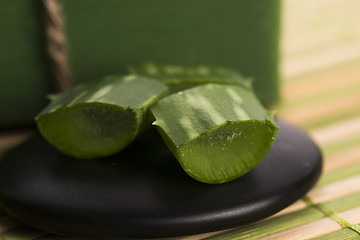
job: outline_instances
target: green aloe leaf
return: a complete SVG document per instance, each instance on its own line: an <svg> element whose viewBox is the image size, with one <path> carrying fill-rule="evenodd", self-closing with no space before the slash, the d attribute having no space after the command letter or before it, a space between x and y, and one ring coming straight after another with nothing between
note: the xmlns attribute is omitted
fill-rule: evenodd
<svg viewBox="0 0 360 240"><path fill-rule="evenodd" d="M157 127L162 137L185 171L196 180L206 183L220 183L232 180L241 176L256 166L265 156L273 144L277 133L278 127L273 118L273 114L264 109L252 91L233 85L206 84L181 92L175 93L160 100L150 108L156 120L153 124Z"/></svg>
<svg viewBox="0 0 360 240"><path fill-rule="evenodd" d="M160 97L169 92L166 86L157 81L134 75L126 76L110 76L98 81L80 85L67 92L57 95L51 97L52 101L35 119L38 127L42 135L52 144L63 153L76 158L85 159L92 159L107 156L115 153L126 147L141 131L147 120L148 112L148 107L152 104Z"/></svg>
<svg viewBox="0 0 360 240"><path fill-rule="evenodd" d="M162 64L150 62L146 62L141 64L130 66L129 71L133 73L146 76L160 81L169 87L170 91L173 93L200 85L209 83L228 84L239 85L249 89L253 88L251 79L246 79L236 71L228 68L214 66L200 65L191 65L187 66L183 65L176 65Z"/></svg>

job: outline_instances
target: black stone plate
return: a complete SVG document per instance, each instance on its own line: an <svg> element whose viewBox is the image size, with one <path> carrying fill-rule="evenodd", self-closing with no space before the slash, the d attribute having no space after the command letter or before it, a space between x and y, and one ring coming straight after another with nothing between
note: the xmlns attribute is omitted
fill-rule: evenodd
<svg viewBox="0 0 360 240"><path fill-rule="evenodd" d="M224 184L212 185L197 182L184 173L180 166L167 149L157 137L151 137L152 146L144 143L144 139L139 140L119 154L109 158L89 161L72 159L59 153L39 136L30 140L5 156L0 165L0 198L2 205L8 213L35 227L51 232L67 236L100 239L167 237L193 234L224 229L255 221L269 216L286 207L301 197L315 184L321 172L322 158L319 149L305 133L286 123L279 121L280 128L276 142L266 157L257 167L241 178Z"/></svg>

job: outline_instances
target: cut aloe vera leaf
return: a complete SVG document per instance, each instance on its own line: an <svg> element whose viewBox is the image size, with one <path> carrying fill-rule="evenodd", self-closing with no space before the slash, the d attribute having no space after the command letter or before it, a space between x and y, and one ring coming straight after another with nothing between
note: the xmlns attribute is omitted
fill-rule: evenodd
<svg viewBox="0 0 360 240"><path fill-rule="evenodd" d="M120 151L128 145L142 130L147 122L151 126L151 122L148 122L148 107L169 91L166 86L157 81L146 78L133 75L126 76L110 76L98 81L80 85L67 92L57 95L51 97L52 101L35 119L38 127L42 135L53 145L62 152L70 156L81 159L90 159L102 157L110 155Z"/></svg>
<svg viewBox="0 0 360 240"><path fill-rule="evenodd" d="M151 110L156 120L153 124L157 127L163 139L188 175L201 182L208 183L223 183L237 178L243 175L260 163L270 149L277 134L278 127L273 118L273 113L266 111L255 96L253 92L238 86L230 85L206 84L182 92L176 93L162 99L152 106Z"/></svg>
<svg viewBox="0 0 360 240"><path fill-rule="evenodd" d="M190 65L192 66L162 64L150 62L146 62L141 64L130 66L129 71L133 73L153 78L160 81L169 87L170 91L173 93L204 84L212 83L223 84L228 84L239 85L252 90L252 82L250 79L246 79L237 71L227 68L214 66L200 65Z"/></svg>

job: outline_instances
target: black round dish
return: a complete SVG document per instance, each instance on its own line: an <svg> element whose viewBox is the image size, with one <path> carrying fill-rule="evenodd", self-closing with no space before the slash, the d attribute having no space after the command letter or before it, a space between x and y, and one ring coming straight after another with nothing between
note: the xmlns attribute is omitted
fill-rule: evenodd
<svg viewBox="0 0 360 240"><path fill-rule="evenodd" d="M39 136L32 139L6 155L0 164L0 198L2 205L8 213L30 225L51 232L67 236L100 239L167 237L193 234L224 229L255 221L269 216L288 206L306 193L317 181L321 172L322 158L319 149L305 133L281 120L277 140L264 160L254 169L241 178L224 184L211 185L198 182L188 177L158 137L151 136L152 147L145 143L143 139L138 140L124 151L110 158L95 160L76 160L62 155Z"/></svg>

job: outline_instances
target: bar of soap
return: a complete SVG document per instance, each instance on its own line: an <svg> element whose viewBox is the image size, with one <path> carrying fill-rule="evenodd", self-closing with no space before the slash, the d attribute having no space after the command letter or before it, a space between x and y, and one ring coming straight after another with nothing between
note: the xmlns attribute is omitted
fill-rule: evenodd
<svg viewBox="0 0 360 240"><path fill-rule="evenodd" d="M160 97L169 92L166 86L157 81L134 75L128 75L126 76L109 76L99 81L79 85L71 90L62 94L54 96L52 101L36 118L37 125L42 135L53 145L59 150L69 156L81 159L92 159L107 156L118 152L124 148L142 131L148 119L148 108L152 104Z"/></svg>
<svg viewBox="0 0 360 240"><path fill-rule="evenodd" d="M200 85L210 83L237 85L250 89L252 89L252 79L246 79L237 71L225 67L201 65L185 65L163 64L151 62L146 62L144 63L130 66L129 71L133 73L149 77L160 81L169 87L169 89L172 93L188 89Z"/></svg>
<svg viewBox="0 0 360 240"><path fill-rule="evenodd" d="M245 77L254 79L254 91L263 103L272 104L279 98L278 80L279 76L278 63L279 47L280 8L281 0L228 0L224 1L214 0L185 0L177 1L161 0L111 1L87 0L84 6L83 1L63 0L67 37L69 44L72 75L79 82L94 78L98 78L114 72L124 71L129 64L135 64L147 61L176 64L203 64L230 67L242 73Z"/></svg>
<svg viewBox="0 0 360 240"><path fill-rule="evenodd" d="M270 149L276 137L278 128L273 118L273 114L265 110L252 91L238 86L230 85L206 84L181 92L176 93L162 99L152 106L151 110L156 120L152 125L156 126L162 137L187 174L200 182L209 183L221 183L233 180L243 175L260 163Z"/></svg>
<svg viewBox="0 0 360 240"><path fill-rule="evenodd" d="M51 73L51 65L47 62L46 47L44 36L46 23L44 15L41 11L42 1L37 1L19 0L15 1L11 0L0 0L0 14L1 18L0 25L1 32L0 43L0 110L1 114L0 121L0 127L2 129L33 125L33 118L47 103L44 97L48 92L53 91L55 84L52 80Z"/></svg>

